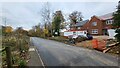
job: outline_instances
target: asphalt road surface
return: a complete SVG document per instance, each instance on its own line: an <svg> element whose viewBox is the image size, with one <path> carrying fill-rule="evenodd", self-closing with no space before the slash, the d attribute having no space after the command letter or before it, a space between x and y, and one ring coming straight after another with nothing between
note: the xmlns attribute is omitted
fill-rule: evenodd
<svg viewBox="0 0 120 68"><path fill-rule="evenodd" d="M50 40L48 40L40 38L35 37L31 37L31 41L32 45L33 45L37 48L38 52L38 53L40 56L45 66L118 66L118 61L117 56L113 56L108 54L103 53L93 50L91 50L79 47L72 46L62 43Z"/></svg>

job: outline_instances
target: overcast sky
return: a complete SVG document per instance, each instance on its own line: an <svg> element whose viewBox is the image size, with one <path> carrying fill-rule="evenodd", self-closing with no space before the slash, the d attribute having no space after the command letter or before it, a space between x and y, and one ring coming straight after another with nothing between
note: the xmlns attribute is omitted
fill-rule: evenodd
<svg viewBox="0 0 120 68"><path fill-rule="evenodd" d="M2 6L0 3L0 17L6 17L7 19L7 25L9 25L15 28L17 27L21 27L19 26L24 27L22 28L29 30L27 29L33 28L31 27L39 23L40 21L42 24L40 13L38 12L40 12L42 7L45 2L4 2L6 3L2 3ZM64 16L67 17L68 17L69 14L74 11L78 11L82 12L83 17L84 15L84 20L92 18L90 17L94 15L100 16L105 14L110 13L116 10L116 5L117 7L118 1L116 0L113 1L115 2L49 2L50 4L51 10L52 8L52 13L56 11L56 10L60 10L62 11ZM0 24L4 25L4 21L1 23Z"/></svg>

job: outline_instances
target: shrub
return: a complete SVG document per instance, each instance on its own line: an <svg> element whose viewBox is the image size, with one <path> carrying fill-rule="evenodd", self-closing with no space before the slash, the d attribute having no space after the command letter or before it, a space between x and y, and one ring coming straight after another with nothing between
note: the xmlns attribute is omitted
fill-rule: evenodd
<svg viewBox="0 0 120 68"><path fill-rule="evenodd" d="M19 64L19 68L25 68L26 64L26 61L24 60L20 60Z"/></svg>
<svg viewBox="0 0 120 68"><path fill-rule="evenodd" d="M3 38L2 43L3 46L14 46L16 43L16 39L15 38L11 38L7 37L8 38Z"/></svg>

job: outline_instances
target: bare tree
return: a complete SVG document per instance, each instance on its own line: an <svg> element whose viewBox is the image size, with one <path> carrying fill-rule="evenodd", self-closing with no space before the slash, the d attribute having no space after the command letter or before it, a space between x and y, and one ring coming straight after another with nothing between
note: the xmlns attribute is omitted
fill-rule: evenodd
<svg viewBox="0 0 120 68"><path fill-rule="evenodd" d="M41 10L41 13L42 21L46 27L44 27L44 28L49 30L50 34L52 32L52 28L51 24L50 20L51 22L51 12L50 3L48 2L46 2L43 6Z"/></svg>
<svg viewBox="0 0 120 68"><path fill-rule="evenodd" d="M43 6L41 10L41 14L43 22L48 24L49 22L50 24L50 5L47 1Z"/></svg>

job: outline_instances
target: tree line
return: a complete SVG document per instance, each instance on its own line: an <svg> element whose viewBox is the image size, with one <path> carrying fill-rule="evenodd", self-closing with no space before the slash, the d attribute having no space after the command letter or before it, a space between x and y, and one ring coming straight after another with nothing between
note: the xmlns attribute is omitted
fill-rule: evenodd
<svg viewBox="0 0 120 68"><path fill-rule="evenodd" d="M31 36L44 37L59 36L60 36L60 30L65 29L67 29L66 26L67 25L82 21L83 19L82 13L78 11L73 11L70 15L69 13L69 17L68 17L70 22L72 23L66 23L66 21L62 11L61 10L55 11L53 14L51 11L50 5L48 2L44 4L40 12L40 13L42 20L41 22L43 23L39 23L39 24L32 27L33 28L29 30L29 35Z"/></svg>

